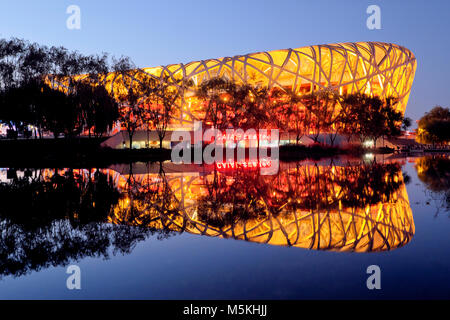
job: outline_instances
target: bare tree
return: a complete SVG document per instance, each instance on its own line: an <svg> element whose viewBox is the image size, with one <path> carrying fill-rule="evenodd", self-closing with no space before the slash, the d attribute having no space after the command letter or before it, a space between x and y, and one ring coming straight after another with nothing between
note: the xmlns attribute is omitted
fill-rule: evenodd
<svg viewBox="0 0 450 320"><path fill-rule="evenodd" d="M184 96L184 90L191 85L191 82L187 82L183 79L178 79L164 75L157 81L150 81L150 85L146 85L147 89L147 94L145 100L147 106L146 113L147 128L151 127L156 130L159 140L159 146L162 150L162 143L167 131L169 125L172 118L173 112L176 102Z"/></svg>
<svg viewBox="0 0 450 320"><path fill-rule="evenodd" d="M119 120L128 133L129 141L129 148L132 149L133 137L136 131L143 126L143 110L141 105L143 96L141 90L142 86L140 82L136 80L136 77L139 72L128 58L122 58L117 61L114 61L113 69L116 73L116 84L120 86L117 91L118 93L118 99L120 103L119 112Z"/></svg>

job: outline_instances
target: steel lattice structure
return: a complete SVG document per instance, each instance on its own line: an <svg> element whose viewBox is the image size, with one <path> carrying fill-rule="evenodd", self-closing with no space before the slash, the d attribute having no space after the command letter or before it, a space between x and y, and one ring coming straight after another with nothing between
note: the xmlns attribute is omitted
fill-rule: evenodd
<svg viewBox="0 0 450 320"><path fill-rule="evenodd" d="M378 42L355 42L308 46L295 49L286 49L190 62L150 68L138 69L132 74L111 73L102 79L103 84L115 95L128 89L132 81L139 81L139 75L142 73L163 81L179 80L192 81L194 86L184 88L177 85L183 96L176 104L177 110L173 115L172 128L192 130L194 121L199 119L202 111L201 103L194 95L196 86L209 79L219 77L241 83L286 89L302 94L327 88L335 90L341 94L360 93L369 94L383 98L391 96L399 99L396 109L404 113L411 89L417 64L416 59L412 52L404 47L395 44ZM49 79L53 86L63 86L65 84Z"/></svg>
<svg viewBox="0 0 450 320"><path fill-rule="evenodd" d="M192 80L195 85L215 77L222 77L240 83L248 83L261 86L287 88L299 93L306 93L321 89L328 88L336 90L341 94L358 92L383 97L392 96L398 98L397 110L404 112L407 104L416 68L416 59L411 51L399 45L379 42L358 42L321 45L256 53L213 59L143 69L144 72L157 78L167 77L175 79ZM185 127L192 128L193 121L198 118L199 104L193 95L193 88L188 88L184 94L184 99L178 103L179 112L175 116L174 123L176 127ZM117 90L121 77L117 74L110 74L107 79L111 90Z"/></svg>

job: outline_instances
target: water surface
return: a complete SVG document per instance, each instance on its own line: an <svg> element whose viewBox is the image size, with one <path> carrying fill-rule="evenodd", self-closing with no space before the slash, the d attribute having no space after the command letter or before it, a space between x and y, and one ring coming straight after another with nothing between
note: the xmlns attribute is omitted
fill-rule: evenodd
<svg viewBox="0 0 450 320"><path fill-rule="evenodd" d="M129 165L119 165L106 169L2 169L0 196L3 204L0 210L0 298L101 299L313 299L317 298L358 299L450 298L450 221L448 211L448 157L395 158L387 156L374 159L352 159L342 158L281 164L279 175L261 176L257 168L236 167L224 169L208 166L136 163ZM71 264L79 265L82 273L81 290L67 290L66 285L66 267ZM381 290L367 290L367 267L374 264L381 267Z"/></svg>

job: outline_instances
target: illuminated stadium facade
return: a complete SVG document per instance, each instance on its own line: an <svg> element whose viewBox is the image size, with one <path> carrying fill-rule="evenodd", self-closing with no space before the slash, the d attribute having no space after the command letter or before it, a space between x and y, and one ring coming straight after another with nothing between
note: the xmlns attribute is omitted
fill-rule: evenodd
<svg viewBox="0 0 450 320"><path fill-rule="evenodd" d="M411 51L399 45L377 42L357 42L310 46L293 49L286 49L191 62L186 64L174 64L161 67L146 68L136 71L145 73L157 79L181 79L192 82L195 86L184 88L178 87L182 91L182 99L176 103L176 109L172 116L169 130L183 130L192 131L194 121L201 119L202 109L202 104L195 95L196 86L207 80L218 77L227 79L239 84L248 84L273 88L289 89L299 94L305 94L324 89L332 89L340 94L363 93L383 98L391 96L399 99L395 108L404 114L413 81L416 68L416 59ZM107 88L117 96L119 92L128 89L122 84L133 82L135 78L123 79L130 76L117 73L111 73L104 80ZM170 141L170 133L165 139ZM138 134L136 141L140 140Z"/></svg>

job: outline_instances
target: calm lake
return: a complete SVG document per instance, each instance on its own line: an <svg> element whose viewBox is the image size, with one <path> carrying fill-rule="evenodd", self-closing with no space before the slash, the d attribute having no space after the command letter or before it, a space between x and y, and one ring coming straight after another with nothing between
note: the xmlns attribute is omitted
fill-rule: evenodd
<svg viewBox="0 0 450 320"><path fill-rule="evenodd" d="M310 161L282 163L277 175L261 175L258 166L250 163L221 166L178 165L171 163L138 163L119 165L101 169L66 168L62 169L0 168L0 299L405 299L409 298L450 299L450 157L436 155L424 157L401 158L387 155L374 157L370 155L361 159L339 158ZM78 265L81 271L81 290L69 290L66 285L68 265ZM381 290L369 290L366 284L369 265L378 265L381 271Z"/></svg>

